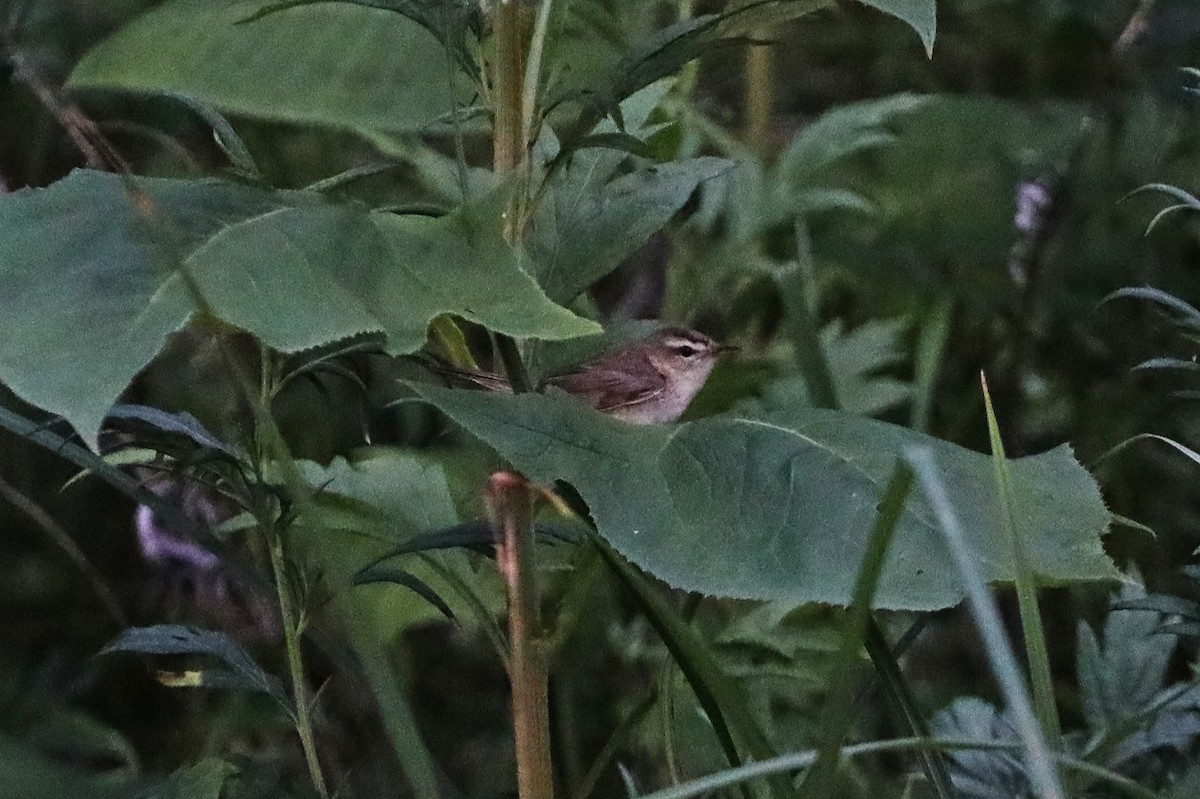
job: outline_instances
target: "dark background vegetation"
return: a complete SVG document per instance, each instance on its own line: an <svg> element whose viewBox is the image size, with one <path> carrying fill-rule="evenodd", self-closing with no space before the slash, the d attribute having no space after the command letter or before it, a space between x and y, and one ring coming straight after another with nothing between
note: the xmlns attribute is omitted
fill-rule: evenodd
<svg viewBox="0 0 1200 799"><path fill-rule="evenodd" d="M935 96L931 102L891 123L897 142L838 168L879 205L875 213L818 215L810 224L822 322L840 332L845 364L867 411L907 423L917 320L945 301L955 310L933 397L930 432L984 452L988 445L978 374L987 371L1010 455L1030 454L1067 440L1099 478L1110 509L1155 531L1116 526L1105 539L1109 554L1153 589L1198 593L1178 571L1200 544L1196 465L1171 449L1142 443L1098 464L1096 458L1133 434L1152 431L1196 447L1198 414L1185 377L1129 371L1153 355L1192 357L1196 348L1143 303L1100 301L1124 286L1151 284L1193 303L1200 298L1200 218L1177 214L1143 235L1162 198L1127 193L1152 181L1200 189L1200 98L1182 67L1200 63L1200 5L1190 0L941 0L934 57L926 59L909 28L853 4L766 33L778 40L770 82L748 85L745 48L710 56L699 65L684 148L770 161L823 110L904 91ZM167 690L138 662L92 659L123 626L98 600L93 581L101 581L131 624L179 620L238 629L268 664L278 657L247 622L257 586L213 584L145 561L133 536L133 503L91 480L65 485L76 470L47 452L0 431L0 750L0 774L68 766L101 773L136 762L146 775L164 775L206 753L236 753L287 773L299 768L291 732L249 697ZM78 57L149 4L138 0L2 0L0 9L0 192L48 185L84 163L52 103L77 101L139 174L171 176L220 172L225 160L205 122L179 102L92 93L65 96L60 88ZM394 655L407 665L417 719L449 784L463 796L507 796L512 780L504 672L478 635L440 620L413 626ZM596 600L554 674L555 730L566 739L558 764L576 781L612 731L658 684L660 695L686 691L662 666L660 646L611 585ZM706 220L699 199L639 257L642 270L668 269L666 297L650 289L644 305L740 342L770 341L779 322L778 300L757 288L753 260L792 247L790 229L765 230L761 255L737 249L730 219ZM354 394L335 384L289 395L278 409L298 454L325 461L360 444L365 427L378 442L422 443L437 435L436 419L415 409L360 415ZM294 188L379 156L350 135L233 118L271 184ZM131 389L137 401L193 412L216 430L239 414L214 362L184 333ZM332 761L355 769L355 796L394 795L401 780L360 686L334 679L327 687L341 710L323 723ZM995 695L967 622L951 612L940 615L906 661L918 692L934 707L958 695ZM713 750L696 724L676 720L672 738L648 713L619 746L621 760L647 781L703 772ZM784 705L801 740L822 689L821 610L801 613L802 643L777 642L791 671L773 686L762 676L762 701ZM1100 618L1107 599L1101 591L1051 591L1045 609L1068 720L1080 720L1071 710L1075 620ZM763 387L772 361L750 359L716 376L705 401L718 408ZM1041 180L1054 201L1032 233L1013 224L1022 185ZM766 137L747 137L744 103L753 92L769 92L771 113ZM403 169L372 180L365 191L420 200L422 190ZM763 667L762 652L739 646L732 633L723 648L732 670ZM610 2L630 27L656 23L651 4ZM83 572L50 531L68 535L88 562ZM314 652L316 673L338 673L328 650ZM279 778L267 770L252 795L272 795ZM610 768L597 791L613 796L623 789ZM733 606L704 609L716 617L740 612ZM1179 654L1174 673L1186 677L1186 656Z"/></svg>

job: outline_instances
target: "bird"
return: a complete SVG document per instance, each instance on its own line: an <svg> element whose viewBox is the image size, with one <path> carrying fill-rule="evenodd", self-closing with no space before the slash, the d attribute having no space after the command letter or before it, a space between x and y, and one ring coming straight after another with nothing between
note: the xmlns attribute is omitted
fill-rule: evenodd
<svg viewBox="0 0 1200 799"><path fill-rule="evenodd" d="M718 356L737 348L719 344L710 337L687 327L667 326L644 338L627 344L568 370L547 376L538 383L537 390L558 389L613 417L632 424L661 424L677 421L709 377ZM511 392L511 384L500 374L437 367L436 371L462 379L489 390Z"/></svg>

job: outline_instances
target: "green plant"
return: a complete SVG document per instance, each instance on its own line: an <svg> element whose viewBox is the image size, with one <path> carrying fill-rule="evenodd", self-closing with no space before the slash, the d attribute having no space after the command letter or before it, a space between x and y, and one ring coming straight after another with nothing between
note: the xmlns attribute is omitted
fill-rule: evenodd
<svg viewBox="0 0 1200 799"><path fill-rule="evenodd" d="M423 797L441 794L436 768L412 714L391 645L417 623L442 614L482 630L509 668L518 707L517 779L523 797L551 792L546 663L587 607L591 569L625 590L665 643L728 766L769 761L792 742L729 673L706 632L655 583L720 599L853 608L834 617L836 659L849 676L830 693L814 796L833 778L861 639L869 635L881 671L891 656L873 611L935 611L964 596L925 495L885 489L907 449L928 447L964 525L964 545L988 583L1020 583L1027 604L1035 586L1110 580L1119 576L1098 542L1110 519L1095 482L1066 447L1008 463L996 438L995 467L987 457L916 431L849 413L894 407L901 381L877 375L888 359L865 336L895 344L899 330L866 325L848 333L818 324L811 229L883 205L853 166L897 144L894 124L940 107L910 93L831 110L797 135L774 166L759 163L696 110L680 73L692 60L829 5L825 0L751 1L656 28L629 3L170 2L142 13L76 64L69 88L178 95L210 125L226 161L221 179L137 176L85 120L62 119L113 171L84 171L0 201L0 379L22 402L69 422L78 441L6 412L5 428L56 448L142 502L146 492L116 466L129 464L204 483L236 506L211 541L231 563L241 545L278 596L285 682L236 644L212 632L153 626L123 633L107 650L190 657L173 685L241 687L265 693L298 735L304 776L281 780L289 790L327 796L355 783L321 747L326 702L312 667L343 645L371 694L411 791ZM556 395L525 391L541 369L601 330L600 314L585 293L700 196L678 239L701 251L666 292L667 313L686 323L704 319L720 295L733 296L716 321L763 367L758 382L717 374L708 401L730 411L664 427L632 428ZM339 447L306 461L323 418L340 419L348 403L333 402L292 429L286 419L311 384L335 399L343 389L373 413L419 403L438 409L458 432L427 448ZM201 388L220 409L204 426L185 415L111 409L182 326L213 351L226 382ZM311 182L278 180L224 114L348 133L373 147L370 161ZM493 360L519 393L498 395L444 389L397 359L428 347L461 367ZM217 796L234 772L219 760L197 759L169 779ZM934 2L867 2L908 24L932 48ZM493 527L508 533L502 571L460 547L489 549ZM374 173L403 168L409 179L374 196L360 186ZM522 473L489 494L491 525L477 524L484 485L513 469ZM540 523L569 525L556 547L534 545ZM892 678L895 701L918 734L922 717ZM797 794L789 779L772 773L765 789L777 797ZM1041 720L1049 729L1054 699L1039 684ZM556 512L533 518L533 499L548 495ZM949 310L931 315L933 353ZM915 390L931 393L930 354ZM507 591L509 632L496 623Z"/></svg>

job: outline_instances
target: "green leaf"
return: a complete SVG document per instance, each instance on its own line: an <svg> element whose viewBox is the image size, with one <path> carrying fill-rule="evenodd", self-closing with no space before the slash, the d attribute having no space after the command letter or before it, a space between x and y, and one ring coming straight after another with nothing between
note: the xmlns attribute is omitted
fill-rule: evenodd
<svg viewBox="0 0 1200 799"><path fill-rule="evenodd" d="M412 352L425 342L427 325L440 314L452 313L514 337L567 338L599 332L600 327L551 302L522 268L520 255L502 241L498 214L489 217L487 208L466 209L441 217L401 216L349 207L328 207L281 209L223 230L190 258L202 291L222 319L257 334L267 344L283 351L296 351L365 332L384 330L388 336L387 349L394 353Z"/></svg>
<svg viewBox="0 0 1200 799"><path fill-rule="evenodd" d="M936 0L857 0L865 5L875 8L897 18L909 25L919 36L925 49L927 56L931 58L936 34Z"/></svg>
<svg viewBox="0 0 1200 799"><path fill-rule="evenodd" d="M114 781L109 775L92 771L54 759L38 751L27 742L5 732L0 734L0 795L25 799L58 799L62 797L88 797L92 799L116 799L129 796L134 786L123 779Z"/></svg>
<svg viewBox="0 0 1200 799"><path fill-rule="evenodd" d="M840 106L823 114L797 134L781 157L773 178L771 206L781 219L788 219L797 212L838 208L864 209L866 201L857 194L821 186L818 182L824 171L842 159L891 144L897 138L887 127L894 117L913 111L926 103L928 98L911 94L899 94L890 97Z"/></svg>
<svg viewBox="0 0 1200 799"><path fill-rule="evenodd" d="M273 14L302 6L337 2L399 13L419 24L433 35L451 52L467 74L475 76L477 71L477 62L473 59L471 43L477 46L482 24L480 5L474 0L272 0L247 17L243 18L242 23L253 22Z"/></svg>
<svg viewBox="0 0 1200 799"><path fill-rule="evenodd" d="M658 165L647 165L609 182L615 163L605 164L605 156L594 156L586 151L575 155L571 164L557 173L535 215L530 247L539 281L551 299L566 303L635 252L653 234L665 226L701 183L728 170L733 164L723 159L705 157Z"/></svg>
<svg viewBox="0 0 1200 799"><path fill-rule="evenodd" d="M221 664L221 668L203 670L199 676L199 685L244 689L267 694L289 714L293 712L291 703L278 679L264 672L244 648L224 633L209 631L185 625L162 624L152 626L127 629L102 649L97 655L105 655L117 652L130 652L151 655L197 655L216 660Z"/></svg>
<svg viewBox="0 0 1200 799"><path fill-rule="evenodd" d="M1154 699L1162 687L1170 658L1178 643L1175 637L1160 633L1160 614L1152 609L1132 609L1131 604L1144 596L1144 590L1135 584L1125 584L1119 599L1131 605L1115 607L1105 618L1102 642L1086 622L1079 622L1078 631L1079 656L1077 670L1082 704L1091 732L1130 732L1137 727L1125 729L1125 725L1155 712Z"/></svg>
<svg viewBox="0 0 1200 799"><path fill-rule="evenodd" d="M964 750L947 752L953 785L964 799L988 799L992 797L1031 795L1028 769L1017 752L1001 750ZM979 741L1014 742L1019 738L1009 713L1001 712L984 700L974 697L961 697L933 717L931 724L935 735L943 737Z"/></svg>
<svg viewBox="0 0 1200 799"><path fill-rule="evenodd" d="M466 82L439 41L417 23L401 15L345 3L311 5L276 14L258 22L237 24L269 4L259 0L172 0L145 13L85 54L67 82L71 89L103 89L189 96L231 113L269 120L341 128L416 132L450 112L469 95L464 91L450 92L450 81Z"/></svg>
<svg viewBox="0 0 1200 799"><path fill-rule="evenodd" d="M481 605L500 601L499 582L494 574L486 579L472 572L467 555L462 551L410 552L391 558L384 557L428 532L454 527L459 519L444 466L435 459L390 447L365 448L352 459L337 458L325 468L309 462L302 463L307 479L317 492L290 532L294 550L322 574L325 585L332 593L332 610L367 637L387 641L412 624L437 619L437 609L460 620L475 618ZM363 585L371 578L389 577L389 570L403 570L408 576L399 581L414 592ZM458 589L469 584L475 593L465 597ZM441 598L431 605L425 590Z"/></svg>
<svg viewBox="0 0 1200 799"><path fill-rule="evenodd" d="M999 500L987 457L903 428L838 412L810 408L746 418L727 416L668 426L634 427L597 413L571 399L533 394L510 396L419 386L415 390L533 479L544 483L561 478L575 487L586 502L601 534L625 556L675 587L726 597L848 604L856 572L889 471L903 448L920 443L932 447L969 534L968 545L987 581L1011 582L1015 571L1001 525ZM1030 563L1040 584L1116 579L1118 574L1098 543L1109 518L1094 481L1064 447L1011 464L1016 501L1030 542ZM933 609L953 605L963 596L963 588L936 533L925 498L912 497L900 522L875 600L877 609Z"/></svg>
<svg viewBox="0 0 1200 799"><path fill-rule="evenodd" d="M910 384L879 372L901 360L899 340L905 326L904 319L871 320L848 332L839 321L832 322L819 333L840 408L859 415L876 415L909 399L912 393ZM805 379L798 375L790 375L768 384L759 403L773 412L783 412L788 408L819 405L809 393Z"/></svg>
<svg viewBox="0 0 1200 799"><path fill-rule="evenodd" d="M423 531L451 526L459 520L442 465L432 458L393 448L374 447L362 450L352 459L337 458L327 466L306 462L299 464L315 493L287 532L289 551L319 574L331 601L321 614L333 621L363 661L366 681L375 695L386 731L414 795L428 799L439 796L436 768L414 718L405 686L405 669L397 667L391 654L398 635L412 625L440 619L440 613L419 594L386 586L356 586L355 575L382 554ZM403 565L410 588L419 584L444 600L443 607L462 623L477 616L483 601L476 595L490 586L497 598L504 596L496 574L475 574L463 552L441 552L388 563ZM497 603L485 615L499 610Z"/></svg>
<svg viewBox="0 0 1200 799"><path fill-rule="evenodd" d="M600 551L613 571L637 601L643 613L659 635L688 681L720 740L731 765L740 765L739 747L743 748L755 761L761 761L777 756L770 740L750 709L750 705L739 683L724 673L714 652L704 639L661 595L642 574L625 562L611 549L601 543ZM771 793L777 799L785 799L798 795L786 779L770 779Z"/></svg>
<svg viewBox="0 0 1200 799"><path fill-rule="evenodd" d="M139 794L138 799L221 799L222 791L231 778L238 773L237 767L227 761L214 757L207 757L195 763L179 768L164 781L145 793Z"/></svg>
<svg viewBox="0 0 1200 799"><path fill-rule="evenodd" d="M427 324L439 314L454 313L515 337L565 338L599 331L599 327L550 302L521 266L521 256L500 240L498 211L489 203L437 218L405 217L328 203L319 194L278 192L220 182L140 179L138 185L169 221L153 228L135 210L120 177L80 170L47 189L18 191L0 203L0 380L29 403L63 416L86 438L93 437L109 407L132 379L196 310L178 273L179 258L188 267L208 305L219 317L252 333L279 350L293 352L366 332L385 331L391 353L411 352L423 344Z"/></svg>
<svg viewBox="0 0 1200 799"><path fill-rule="evenodd" d="M767 30L832 4L834 0L752 0L722 12L684 19L651 34L629 48L625 56L618 61L595 65L587 77L567 72L559 76L558 85L551 91L550 104L555 104L568 96L583 95L592 101L592 110L608 114L617 103L659 79L675 74L687 63L718 48L747 43L755 33ZM609 42L605 49L621 48L622 44Z"/></svg>

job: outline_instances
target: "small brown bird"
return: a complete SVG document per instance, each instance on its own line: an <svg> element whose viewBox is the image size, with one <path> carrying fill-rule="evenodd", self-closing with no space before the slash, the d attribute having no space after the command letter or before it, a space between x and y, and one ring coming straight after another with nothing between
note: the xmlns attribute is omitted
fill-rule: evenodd
<svg viewBox="0 0 1200 799"><path fill-rule="evenodd" d="M630 343L570 370L547 377L538 386L539 390L552 386L580 399L595 408L624 421L636 424L651 424L672 422L678 419L706 381L719 354L736 348L720 345L704 334L684 327L666 327L641 340ZM500 375L480 372L447 371L491 390L511 391L508 381Z"/></svg>

